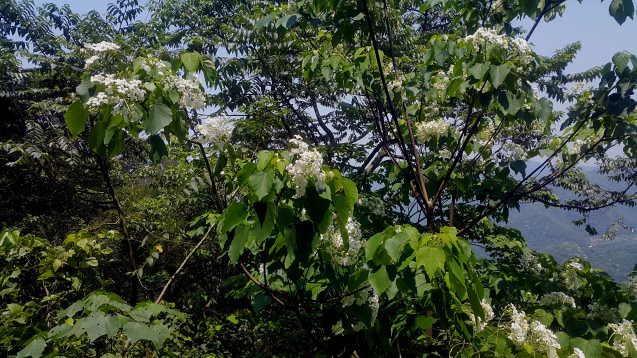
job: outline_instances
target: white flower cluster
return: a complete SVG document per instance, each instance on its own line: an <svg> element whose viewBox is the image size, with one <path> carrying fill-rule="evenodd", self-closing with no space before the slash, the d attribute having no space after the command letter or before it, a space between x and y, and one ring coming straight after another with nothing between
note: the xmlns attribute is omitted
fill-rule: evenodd
<svg viewBox="0 0 637 358"><path fill-rule="evenodd" d="M511 312L510 332L509 337L513 342L517 346L522 346L526 340L527 335L529 330L529 325L526 319L526 315L524 311L518 312L515 306L511 304L510 306Z"/></svg>
<svg viewBox="0 0 637 358"><path fill-rule="evenodd" d="M447 71L439 70L431 79L433 83L431 87L433 89L436 91L437 97L440 100L446 98L446 91L450 81L453 76L453 64Z"/></svg>
<svg viewBox="0 0 637 358"><path fill-rule="evenodd" d="M490 304L484 299L482 299L481 304L483 310L485 315L484 320L480 317L476 317L473 313L469 314L470 321L475 327L475 331L478 332L482 331L486 326L494 317L494 312Z"/></svg>
<svg viewBox="0 0 637 358"><path fill-rule="evenodd" d="M218 146L219 146L227 142L231 137L233 130L233 126L232 122L228 117L222 116L215 117L209 117L203 120L202 119L202 124L196 126L195 129L202 135L205 142Z"/></svg>
<svg viewBox="0 0 637 358"><path fill-rule="evenodd" d="M604 305L599 303L599 301L596 301L588 305L588 311L586 317L587 319L596 320L604 322L612 322L617 320L618 316L616 310L609 309L608 307Z"/></svg>
<svg viewBox="0 0 637 358"><path fill-rule="evenodd" d="M85 62L85 68L90 68L96 63L104 58L107 54L111 53L115 53L121 48L116 44L111 42L101 41L103 42L85 44L84 52L90 55Z"/></svg>
<svg viewBox="0 0 637 358"><path fill-rule="evenodd" d="M613 332L613 343L612 348L620 352L623 356L628 357L630 353L628 343L630 343L633 347L637 349L637 337L633 328L633 322L624 319L621 323L617 324L609 324L608 326Z"/></svg>
<svg viewBox="0 0 637 358"><path fill-rule="evenodd" d="M399 76L399 77L388 82L387 85L390 92L398 92L402 89L403 85L403 80L402 76Z"/></svg>
<svg viewBox="0 0 637 358"><path fill-rule="evenodd" d="M500 152L502 159L507 161L526 160L527 158L527 153L526 149L522 146L516 143L510 142L503 143L500 149Z"/></svg>
<svg viewBox="0 0 637 358"><path fill-rule="evenodd" d="M343 266L349 266L357 262L359 252L363 246L362 235L360 229L360 224L355 220L350 217L345 226L349 244L349 248L345 249L343 239L339 227L332 224L328 228L325 234L321 234L321 239L325 241L329 244L327 249L334 261Z"/></svg>
<svg viewBox="0 0 637 358"><path fill-rule="evenodd" d="M506 52L509 57L517 56L520 61L520 65L518 66L518 70L524 70L524 66L529 65L533 60L533 50L527 41L521 38L510 39L508 36L499 34L495 29L483 28L479 28L474 34L466 36L462 41L473 46L475 51L478 51L486 49L490 47L497 47Z"/></svg>
<svg viewBox="0 0 637 358"><path fill-rule="evenodd" d="M90 77L92 83L104 85L104 91L98 93L87 101L87 105L91 113L96 113L102 105L113 105L113 114L122 113L126 111L126 107L132 102L141 102L144 100L146 93L142 86L142 81L135 79L124 79L118 78L111 74L105 76L100 74Z"/></svg>
<svg viewBox="0 0 637 358"><path fill-rule="evenodd" d="M538 274L542 271L542 266L535 255L526 252L522 255L521 259L522 265L525 270L528 270L534 273Z"/></svg>
<svg viewBox="0 0 637 358"><path fill-rule="evenodd" d="M566 270L561 272L561 279L565 286L570 290L576 290L579 286L579 280L578 271L581 271L583 269L583 265L579 262L575 260L572 260L564 265Z"/></svg>
<svg viewBox="0 0 637 358"><path fill-rule="evenodd" d="M186 79L172 75L166 78L164 82L165 89L168 90L175 89L180 97L180 105L187 108L198 109L205 107L206 103L206 98L199 80L194 75Z"/></svg>
<svg viewBox="0 0 637 358"><path fill-rule="evenodd" d="M571 143L571 147L567 149L567 154L574 155L578 155L583 154L596 144L599 140L601 136L593 134L583 139L576 139Z"/></svg>
<svg viewBox="0 0 637 358"><path fill-rule="evenodd" d="M292 146L290 153L295 160L286 167L291 177L296 190L295 197L298 198L304 196L308 182L308 178L312 180L317 189L321 190L324 188L326 176L322 169L323 159L321 155L316 149L310 150L308 144L304 142L300 136L296 135L290 142Z"/></svg>
<svg viewBox="0 0 637 358"><path fill-rule="evenodd" d="M517 347L522 347L525 343L529 345L535 350L546 352L549 357L557 357L556 350L562 348L557 340L557 336L548 328L543 324L536 320L532 320L530 325L526 318L525 311L518 311L512 303L509 307L511 313L510 332L509 337Z"/></svg>
<svg viewBox="0 0 637 358"><path fill-rule="evenodd" d="M432 121L420 122L416 124L416 132L415 134L418 140L422 143L424 143L431 139L440 137L444 136L448 134L450 130L450 124L442 120L434 120Z"/></svg>
<svg viewBox="0 0 637 358"><path fill-rule="evenodd" d="M371 323L373 325L377 318L378 313L380 304L379 303L379 296L377 296L371 288L362 291L355 295L349 295L341 299L341 302L345 308L346 307L356 304L360 306L364 306L365 305L369 306L372 312ZM353 326L353 331L358 331L362 330L365 326L362 322L358 322L357 324Z"/></svg>
<svg viewBox="0 0 637 358"><path fill-rule="evenodd" d="M576 304L573 298L569 296L562 292L552 292L543 295L539 302L540 305L547 306L564 306L562 305L573 307L571 308L576 308Z"/></svg>
<svg viewBox="0 0 637 358"><path fill-rule="evenodd" d="M574 260L567 262L566 267L568 269L572 269L578 271L584 270L583 269L583 264L575 260Z"/></svg>
<svg viewBox="0 0 637 358"><path fill-rule="evenodd" d="M567 357L570 358L585 358L585 354L584 353L581 349L577 348L574 348L574 350L572 354Z"/></svg>
<svg viewBox="0 0 637 358"><path fill-rule="evenodd" d="M146 57L142 57L138 59L139 68L141 69L149 75L160 77L170 76L170 67L163 61L151 55L147 55Z"/></svg>
<svg viewBox="0 0 637 358"><path fill-rule="evenodd" d="M116 51L120 49L120 48L121 47L114 43L105 41L101 41L103 42L89 44L85 44L85 49L98 53L110 51Z"/></svg>
<svg viewBox="0 0 637 358"><path fill-rule="evenodd" d="M548 328L543 324L537 320L533 320L530 325L529 329L529 333L527 339L528 343L537 350L542 350L546 352L549 357L555 357L557 358L557 354L556 350L561 348L561 347L557 340L557 336Z"/></svg>
<svg viewBox="0 0 637 358"><path fill-rule="evenodd" d="M179 96L179 104L184 107L194 109L199 109L205 107L206 103L206 99L205 94L197 77L193 75L185 79L171 73L169 64L151 55L146 55L148 56L139 58L137 63L140 69L150 76L160 81L166 91L175 90Z"/></svg>

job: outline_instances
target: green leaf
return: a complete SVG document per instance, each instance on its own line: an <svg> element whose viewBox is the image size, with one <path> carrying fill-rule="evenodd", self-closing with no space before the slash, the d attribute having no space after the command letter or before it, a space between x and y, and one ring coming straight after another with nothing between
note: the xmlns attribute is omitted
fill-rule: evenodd
<svg viewBox="0 0 637 358"><path fill-rule="evenodd" d="M152 106L150 110L147 118L144 124L146 131L149 135L157 134L165 127L169 125L172 121L172 112L169 107L162 103L157 103Z"/></svg>
<svg viewBox="0 0 637 358"><path fill-rule="evenodd" d="M442 270L444 267L445 259L445 255L443 250L439 248L435 247L423 247L418 249L416 255L416 261L417 267L424 267L427 274L430 278L434 277L439 269Z"/></svg>
<svg viewBox="0 0 637 358"><path fill-rule="evenodd" d="M243 252L245 248L248 241L248 227L245 225L241 225L236 228L234 237L230 246L228 253L231 263L236 263Z"/></svg>
<svg viewBox="0 0 637 358"><path fill-rule="evenodd" d="M391 283L386 268L386 266L382 266L379 270L370 274L369 277L369 281L371 285L375 291L377 295L379 295L386 291L390 287Z"/></svg>
<svg viewBox="0 0 637 358"><path fill-rule="evenodd" d="M615 65L617 69L618 72L623 72L631 58L632 54L626 51L616 53L612 58L612 61Z"/></svg>
<svg viewBox="0 0 637 358"><path fill-rule="evenodd" d="M224 153L220 153L220 154L215 164L214 172L213 172L215 176L216 176L220 175L224 168L226 167L227 163L227 157Z"/></svg>
<svg viewBox="0 0 637 358"><path fill-rule="evenodd" d="M634 6L632 0L612 0L609 9L609 13L621 26L625 22L627 17L633 18L635 11Z"/></svg>
<svg viewBox="0 0 637 358"><path fill-rule="evenodd" d="M538 103L539 103L540 108L537 115L542 122L545 123L551 119L553 115L553 105L551 101L545 98L541 98Z"/></svg>
<svg viewBox="0 0 637 358"><path fill-rule="evenodd" d="M389 238L385 242L385 248L387 252L394 262L397 262L400 256L405 245L409 239L409 235L404 231L399 233Z"/></svg>
<svg viewBox="0 0 637 358"><path fill-rule="evenodd" d="M473 66L469 69L469 73L477 80L481 80L488 71L490 67L490 62L485 62L487 63L478 63Z"/></svg>
<svg viewBox="0 0 637 358"><path fill-rule="evenodd" d="M497 89L505 80L510 71L509 65L504 64L496 66L497 65L491 65L490 70L490 77L493 87Z"/></svg>
<svg viewBox="0 0 637 358"><path fill-rule="evenodd" d="M90 97L92 91L91 90L93 87L93 83L89 80L91 79L84 79L76 88L76 92L84 102L85 101Z"/></svg>
<svg viewBox="0 0 637 358"><path fill-rule="evenodd" d="M77 101L70 105L64 116L67 127L72 136L74 137L81 133L85 128L88 120L89 114L88 110L85 109L81 101Z"/></svg>
<svg viewBox="0 0 637 358"><path fill-rule="evenodd" d="M303 199L304 203L308 215L320 233L324 233L332 221L332 210L330 210L330 200L321 197L319 193L314 186L308 186L306 193Z"/></svg>
<svg viewBox="0 0 637 358"><path fill-rule="evenodd" d="M252 298L251 303L253 309L255 313L259 312L269 304L271 300L270 296L264 294L260 294Z"/></svg>
<svg viewBox="0 0 637 358"><path fill-rule="evenodd" d="M220 233L225 233L231 230L238 225L246 221L248 216L248 213L242 203L231 203L228 207L224 212L219 225L220 229L219 230Z"/></svg>
<svg viewBox="0 0 637 358"><path fill-rule="evenodd" d="M602 346L600 342L595 339L587 340L580 337L577 337L570 340L571 347L582 349L586 358L594 358L601 357L602 351Z"/></svg>
<svg viewBox="0 0 637 358"><path fill-rule="evenodd" d="M41 357L43 352L47 345L45 339L41 338L34 339L20 351L17 353L16 358L23 358L30 357L37 358Z"/></svg>
<svg viewBox="0 0 637 358"><path fill-rule="evenodd" d="M431 327L437 320L436 318L429 316L419 316L415 319L414 326L422 330L425 330Z"/></svg>
<svg viewBox="0 0 637 358"><path fill-rule="evenodd" d="M120 320L113 316L107 315L101 311L94 311L89 316L77 320L72 330L68 331L68 336L73 335L79 337L85 334L88 336L89 342L93 342L99 338L105 335L110 338L114 337L120 329L122 324Z"/></svg>
<svg viewBox="0 0 637 358"><path fill-rule="evenodd" d="M260 170L264 170L268 165L274 156L274 152L266 150L262 150L257 153L257 169Z"/></svg>
<svg viewBox="0 0 637 358"><path fill-rule="evenodd" d="M254 26L254 30L257 31L265 27L269 26L272 21L275 17L275 13L271 13L256 21Z"/></svg>
<svg viewBox="0 0 637 358"><path fill-rule="evenodd" d="M161 347L165 338L163 338L155 332L152 328L145 324L137 322L129 322L124 325L123 332L130 340L133 344L141 340L146 340L151 341L157 348L157 346Z"/></svg>
<svg viewBox="0 0 637 358"><path fill-rule="evenodd" d="M283 17L279 22L279 26L282 26L288 29L292 28L296 23L298 20L300 16L299 14L293 14Z"/></svg>
<svg viewBox="0 0 637 358"><path fill-rule="evenodd" d="M255 193L259 201L263 198L267 196L270 192L273 186L274 178L274 173L270 172L257 171L251 175L248 181L250 187Z"/></svg>
<svg viewBox="0 0 637 358"><path fill-rule="evenodd" d="M62 266L63 262L59 259L54 259L52 265L54 273L55 272Z"/></svg>
<svg viewBox="0 0 637 358"><path fill-rule="evenodd" d="M156 163L160 162L162 158L168 156L168 150L162 138L158 135L152 135L147 139L151 146L150 151L150 157L152 161Z"/></svg>
<svg viewBox="0 0 637 358"><path fill-rule="evenodd" d="M372 261L379 247L383 244L384 234L385 233L380 233L373 235L365 244L365 253L366 261Z"/></svg>
<svg viewBox="0 0 637 358"><path fill-rule="evenodd" d="M342 182L343 186L343 189L349 205L350 211L351 212L353 211L354 207L354 206L358 200L358 191L356 185L352 180L347 178L343 178Z"/></svg>
<svg viewBox="0 0 637 358"><path fill-rule="evenodd" d="M180 58L186 69L190 72L195 72L199 69L198 68L201 61L201 55L197 52L187 52L181 54Z"/></svg>

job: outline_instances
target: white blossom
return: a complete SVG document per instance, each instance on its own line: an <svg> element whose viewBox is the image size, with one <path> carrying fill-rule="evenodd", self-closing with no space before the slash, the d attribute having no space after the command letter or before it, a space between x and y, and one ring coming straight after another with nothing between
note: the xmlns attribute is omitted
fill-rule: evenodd
<svg viewBox="0 0 637 358"><path fill-rule="evenodd" d="M574 350L572 354L567 357L569 358L585 358L585 355L583 351L578 348L574 348Z"/></svg>
<svg viewBox="0 0 637 358"><path fill-rule="evenodd" d="M509 337L517 347L521 347L527 344L537 351L544 351L550 357L557 357L556 350L561 348L556 336L550 329L540 322L536 320L527 321L525 312L517 310L513 304L509 304L509 308L511 317L511 321L509 326L510 332Z"/></svg>
<svg viewBox="0 0 637 358"><path fill-rule="evenodd" d="M194 109L199 109L205 107L206 103L206 98L200 83L198 79L193 75L186 79L177 76L171 75L164 80L164 85L166 90L175 90L180 96L179 104L184 107Z"/></svg>
<svg viewBox="0 0 637 358"><path fill-rule="evenodd" d="M350 217L345 226L349 244L349 246L346 250L341 233L340 228L334 224L330 225L325 233L321 235L321 239L328 243L328 247L327 249L334 261L343 266L349 266L357 262L358 255L363 246L362 235L360 229L360 224L355 220Z"/></svg>
<svg viewBox="0 0 637 358"><path fill-rule="evenodd" d="M527 153L526 149L522 146L516 143L511 142L507 142L501 145L501 155L504 159L513 161L520 160L527 160Z"/></svg>
<svg viewBox="0 0 637 358"><path fill-rule="evenodd" d="M484 319L475 316L473 313L469 314L470 321L475 327L475 331L478 332L482 331L486 327L487 323L491 321L494 317L494 312L490 304L483 298L481 301L481 306L484 312Z"/></svg>
<svg viewBox="0 0 637 358"><path fill-rule="evenodd" d="M195 126L196 130L202 135L205 142L218 146L227 142L232 135L233 127L232 121L228 117L222 116L218 116L216 117L208 117L202 121L202 124Z"/></svg>
<svg viewBox="0 0 637 358"><path fill-rule="evenodd" d="M170 69L169 65L157 58L151 55L147 55L146 57L141 57L137 59L140 70L141 69L149 75L155 76L161 78L170 75Z"/></svg>
<svg viewBox="0 0 637 358"><path fill-rule="evenodd" d="M444 136L448 134L450 130L450 124L442 120L434 120L432 121L428 121L420 122L416 124L416 132L415 134L418 140L422 143L424 143L431 139L440 137Z"/></svg>
<svg viewBox="0 0 637 358"><path fill-rule="evenodd" d="M526 66L528 66L533 60L533 50L530 44L525 40L521 38L512 39L505 35L500 35L495 29L483 28L479 28L475 33L467 36L462 41L472 46L475 51L483 51L488 48L492 47L496 47L503 51L508 58L516 58L519 60L519 64L515 69L519 71L524 71Z"/></svg>
<svg viewBox="0 0 637 358"><path fill-rule="evenodd" d="M445 148L441 150L438 153L439 156L444 159L450 159L452 154L448 149Z"/></svg>
<svg viewBox="0 0 637 358"><path fill-rule="evenodd" d="M637 349L637 337L633 328L633 322L624 319L621 323L617 324L609 324L608 326L613 332L613 343L612 348L620 352L624 356L629 357L629 347L628 343L632 344L633 347Z"/></svg>
<svg viewBox="0 0 637 358"><path fill-rule="evenodd" d="M576 309L576 304L573 298L569 296L562 292L552 292L550 293L544 294L540 300L540 305L549 306L560 306L564 305L569 306Z"/></svg>
<svg viewBox="0 0 637 358"><path fill-rule="evenodd" d="M561 347L557 340L557 336L548 328L543 324L537 320L533 320L529 327L529 333L527 339L527 341L534 349L544 351L548 354L549 357L557 357L556 350L561 348Z"/></svg>
<svg viewBox="0 0 637 358"><path fill-rule="evenodd" d="M509 328L510 330L509 338L511 339L516 346L522 346L526 342L526 338L529 331L529 325L526 319L526 315L524 311L518 311L514 305L510 304L509 308L511 311L511 320Z"/></svg>
<svg viewBox="0 0 637 358"><path fill-rule="evenodd" d="M101 106L110 105L114 107L113 114L122 114L127 113L127 106L135 102L142 102L147 94L142 86L142 82L137 79L130 79L118 78L112 74L104 75L98 74L90 77L91 82L105 86L103 92L98 93L87 101L87 105L91 113L95 113L99 110Z"/></svg>
<svg viewBox="0 0 637 358"><path fill-rule="evenodd" d="M310 150L308 145L303 141L301 137L297 135L290 142L292 145L290 152L294 159L292 163L288 164L286 169L290 175L296 191L295 197L302 197L305 193L306 188L308 183L308 179L312 181L317 189L321 190L324 188L326 176L322 169L323 161L321 154L315 149Z"/></svg>
<svg viewBox="0 0 637 358"><path fill-rule="evenodd" d="M541 273L542 267L537 258L535 255L526 252L521 256L522 265L525 269L533 272L537 274Z"/></svg>
<svg viewBox="0 0 637 358"><path fill-rule="evenodd" d="M116 44L111 42L103 41L102 42L96 43L89 43L84 46L86 50L88 50L99 53L103 52L112 51L118 51L121 47Z"/></svg>
<svg viewBox="0 0 637 358"><path fill-rule="evenodd" d="M583 269L583 265L579 262L574 260L567 262L566 267L568 269L572 269L577 271L581 271Z"/></svg>
<svg viewBox="0 0 637 358"><path fill-rule="evenodd" d="M82 52L87 55L89 55L85 61L85 68L88 69L94 67L102 62L105 62L106 56L117 54L120 48L117 44L110 42L103 41L98 43L91 43L85 44L84 48Z"/></svg>
<svg viewBox="0 0 637 358"><path fill-rule="evenodd" d="M615 321L619 318L617 314L616 310L610 309L606 306L598 302L600 301L596 301L588 305L588 311L586 317L587 319L596 320L603 322L611 322Z"/></svg>
<svg viewBox="0 0 637 358"><path fill-rule="evenodd" d="M350 306L354 304L361 306L368 306L371 310L372 315L371 320L371 326L376 321L379 310L380 305L379 298L374 292L372 288L368 288L360 291L354 295L347 295L340 300L344 307ZM366 326L361 322L359 322L353 326L353 331L358 331L362 330Z"/></svg>

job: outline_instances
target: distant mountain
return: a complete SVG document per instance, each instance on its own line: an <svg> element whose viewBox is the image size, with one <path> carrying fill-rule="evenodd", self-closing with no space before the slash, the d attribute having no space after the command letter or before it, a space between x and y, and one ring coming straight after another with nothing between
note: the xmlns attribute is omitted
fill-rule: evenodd
<svg viewBox="0 0 637 358"><path fill-rule="evenodd" d="M613 241L601 239L602 235L610 226L615 221L622 217L627 226L637 229L637 207L631 208L623 206L618 206L591 213L590 220L599 231L599 235L592 236L585 232L584 227L575 225L571 222L580 217L578 213L555 208L546 208L541 204L523 204L519 212L512 211L508 225L521 231L530 247L538 251L550 254L561 262L573 256L579 256L589 261L594 265L605 270L616 280L623 281L637 263L637 231L621 230ZM593 182L617 189L619 188L617 183L610 183L602 176L596 173L595 168L583 168Z"/></svg>

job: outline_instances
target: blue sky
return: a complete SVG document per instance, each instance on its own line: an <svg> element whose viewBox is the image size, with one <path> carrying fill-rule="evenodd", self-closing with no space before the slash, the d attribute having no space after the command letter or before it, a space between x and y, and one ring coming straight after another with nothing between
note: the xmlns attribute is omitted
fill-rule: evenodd
<svg viewBox="0 0 637 358"><path fill-rule="evenodd" d="M608 14L609 0L602 2L591 0L584 1L581 5L578 1L570 0L566 8L565 16L548 23L542 21L531 38L537 52L543 55L548 55L567 44L580 40L583 47L576 60L567 70L575 72L584 70L596 65L602 65L609 61L614 53L624 50L637 54L637 21L629 19L621 26ZM51 2L58 5L69 4L74 11L85 13L93 9L103 12L111 1L63 0L35 0L36 4ZM530 29L532 22L527 19L519 23L526 28ZM144 0L140 0L143 4Z"/></svg>

